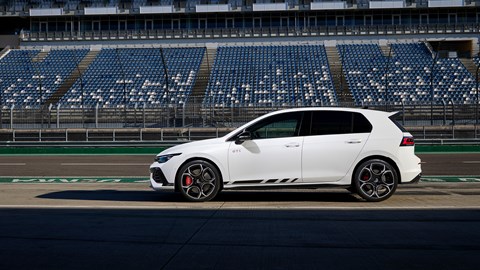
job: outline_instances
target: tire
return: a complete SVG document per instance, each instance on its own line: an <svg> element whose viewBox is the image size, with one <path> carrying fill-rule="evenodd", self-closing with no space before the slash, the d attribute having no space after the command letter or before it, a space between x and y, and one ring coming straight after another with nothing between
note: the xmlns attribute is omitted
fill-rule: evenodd
<svg viewBox="0 0 480 270"><path fill-rule="evenodd" d="M378 159L372 159L364 162L358 167L354 174L353 185L357 194L366 201L373 202L379 202L387 199L392 196L396 189L398 184L398 173L394 167L386 161Z"/></svg>
<svg viewBox="0 0 480 270"><path fill-rule="evenodd" d="M194 202L202 202L211 200L217 195L220 189L221 177L217 168L207 161L199 160L193 160L183 165L178 172L177 177L177 181L178 189L185 199Z"/></svg>

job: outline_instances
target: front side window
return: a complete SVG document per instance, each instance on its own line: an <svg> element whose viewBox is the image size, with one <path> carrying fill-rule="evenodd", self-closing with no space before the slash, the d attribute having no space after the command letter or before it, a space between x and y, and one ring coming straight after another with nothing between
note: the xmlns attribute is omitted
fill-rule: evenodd
<svg viewBox="0 0 480 270"><path fill-rule="evenodd" d="M291 137L298 136L302 118L303 113L299 112L293 113L286 113L272 116L261 121L245 129L250 132L252 136L252 139L265 139L274 138Z"/></svg>

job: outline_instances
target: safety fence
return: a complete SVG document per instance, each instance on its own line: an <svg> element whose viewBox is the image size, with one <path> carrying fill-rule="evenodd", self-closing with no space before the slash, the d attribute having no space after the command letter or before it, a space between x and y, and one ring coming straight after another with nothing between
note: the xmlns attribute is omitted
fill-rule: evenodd
<svg viewBox="0 0 480 270"><path fill-rule="evenodd" d="M277 106L273 104L264 104L257 106L208 107L196 102L190 102L181 106L150 106L143 104L136 104L136 106L107 108L99 106L84 108L64 108L59 105L39 108L18 108L14 106L1 109L0 129L51 129L74 128L156 128L199 127L228 128L237 127L259 116L272 111L297 107L293 104L287 106ZM364 106L369 109L393 112L398 111L399 115L397 120L405 126L441 126L476 125L480 124L480 104L455 104L445 102L432 105L423 103L395 105L386 105ZM339 103L338 107L354 107L353 103Z"/></svg>
<svg viewBox="0 0 480 270"><path fill-rule="evenodd" d="M169 29L147 30L128 30L106 31L80 31L58 32L30 32L26 31L22 32L20 37L24 41L67 41L112 40L132 40L185 39L214 38L248 38L273 37L345 36L392 35L414 35L439 34L480 33L480 25L476 23L466 23L464 24L423 24L401 25L372 25L350 26L329 26L307 27L271 27L249 28L201 29Z"/></svg>

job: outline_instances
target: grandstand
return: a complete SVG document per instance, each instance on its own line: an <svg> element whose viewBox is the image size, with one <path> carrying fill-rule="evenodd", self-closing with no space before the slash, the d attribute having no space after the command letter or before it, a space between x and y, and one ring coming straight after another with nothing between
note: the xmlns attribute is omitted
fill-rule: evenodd
<svg viewBox="0 0 480 270"><path fill-rule="evenodd" d="M6 27L0 30L0 45L5 48L0 54L0 125L12 127L37 127L35 123L54 122L58 129L62 121L108 127L112 122L98 118L116 118L113 122L129 126L157 127L170 126L232 126L273 109L303 106L359 106L404 111L412 124L478 123L478 78L480 19L476 1L408 0L348 0L344 1L256 0L247 1L229 0L216 1L194 0L69 1L24 0L20 1L0 1L0 22ZM58 119L69 116L68 121Z"/></svg>
<svg viewBox="0 0 480 270"><path fill-rule="evenodd" d="M133 49L102 49L87 69L59 101L62 105L74 108L84 106L91 107L98 104L104 107L130 105L137 103L152 105L165 105L169 104L180 105L186 102L192 90L204 52L204 48L172 48L168 49L137 48Z"/></svg>
<svg viewBox="0 0 480 270"><path fill-rule="evenodd" d="M74 54L78 55L79 59L83 58L88 50L71 50L59 49L46 52L42 52L39 50L12 50L4 57L0 60L0 67L1 77L0 82L3 90L2 97L2 103L4 107L16 106L28 108L34 107L44 103L53 95L79 63L78 59L74 58Z"/></svg>
<svg viewBox="0 0 480 270"><path fill-rule="evenodd" d="M437 102L442 100L459 104L470 104L475 102L475 81L472 74L467 70L460 60L456 58L448 59L437 59L428 49L425 43L398 43L391 45L391 57L384 56L378 44L361 45L355 44L338 46L339 53L342 57L342 62L349 86L354 97L356 105L365 104L371 104L392 103L398 106L402 103L423 102L431 102L433 92L433 100Z"/></svg>
<svg viewBox="0 0 480 270"><path fill-rule="evenodd" d="M252 107L257 106L329 106L336 105L337 101L327 57L324 46L298 46L249 46L219 47L206 92L204 106L220 107L236 105Z"/></svg>

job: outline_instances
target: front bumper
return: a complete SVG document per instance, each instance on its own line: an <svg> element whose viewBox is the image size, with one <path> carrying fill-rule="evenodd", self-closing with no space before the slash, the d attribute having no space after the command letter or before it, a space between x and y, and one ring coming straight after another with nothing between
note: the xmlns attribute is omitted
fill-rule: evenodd
<svg viewBox="0 0 480 270"><path fill-rule="evenodd" d="M174 189L174 184L168 182L163 172L160 168L156 167L151 167L150 170L150 185L152 189L159 191L173 191Z"/></svg>

